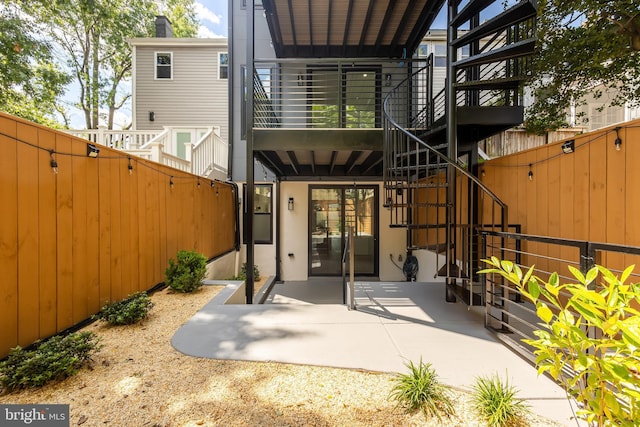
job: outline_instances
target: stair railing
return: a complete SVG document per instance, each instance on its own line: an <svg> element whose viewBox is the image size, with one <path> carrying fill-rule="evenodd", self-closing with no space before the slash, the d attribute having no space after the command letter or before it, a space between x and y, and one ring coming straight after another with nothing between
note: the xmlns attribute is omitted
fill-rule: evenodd
<svg viewBox="0 0 640 427"><path fill-rule="evenodd" d="M458 164L457 159L451 159L423 140L419 135L428 133L429 129L407 128L402 124L407 123L416 107L412 102L416 97L411 75L400 83L385 97L383 105L384 137L384 164L385 206L391 210L391 227L407 227L408 250L429 249L436 252L436 262L439 267L442 261L437 252L444 252L446 256L440 272L450 279L461 280L463 293L462 298L467 299L469 304L482 303L486 290L473 288L482 284L474 280L479 266L479 243L477 231L481 224L485 230L505 231L508 223L507 206L466 167ZM457 194L455 200L447 200L447 168L455 169ZM474 302L474 292L481 295L480 302ZM453 233L446 233L447 228L453 229ZM447 218L452 223L447 227Z"/></svg>

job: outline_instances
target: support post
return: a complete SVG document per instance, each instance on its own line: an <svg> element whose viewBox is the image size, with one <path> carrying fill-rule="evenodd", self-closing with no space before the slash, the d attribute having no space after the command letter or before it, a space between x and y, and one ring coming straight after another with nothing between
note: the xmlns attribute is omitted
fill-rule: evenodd
<svg viewBox="0 0 640 427"><path fill-rule="evenodd" d="M254 86L253 82L254 76L254 24L255 2L249 1L246 8L247 18L247 79L250 90L247 100L246 158L246 186L247 190L244 202L244 210L247 218L246 227L244 231L246 239L246 278L245 287L247 304L253 304L254 282L254 246L253 227L254 217L253 213L254 201L254 163L253 140L254 108Z"/></svg>

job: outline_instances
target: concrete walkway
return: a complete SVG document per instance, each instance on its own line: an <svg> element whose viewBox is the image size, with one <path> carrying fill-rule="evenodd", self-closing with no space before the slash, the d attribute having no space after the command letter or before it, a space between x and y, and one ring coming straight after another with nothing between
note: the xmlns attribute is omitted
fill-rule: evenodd
<svg viewBox="0 0 640 427"><path fill-rule="evenodd" d="M205 358L276 362L393 372L406 372L405 363L410 360L416 362L420 360L431 363L444 383L468 390L476 376L497 373L519 389L519 396L527 400L535 412L567 425L576 425L564 391L547 377L538 376L534 367L499 342L483 325L482 309L475 307L470 309L462 304L449 304L444 301L444 284L368 282L360 281L356 284L356 310L350 311L340 303L342 299L341 283L334 281L310 281L276 284L265 305L223 305L213 300L177 331L172 340L173 347L185 354Z"/></svg>

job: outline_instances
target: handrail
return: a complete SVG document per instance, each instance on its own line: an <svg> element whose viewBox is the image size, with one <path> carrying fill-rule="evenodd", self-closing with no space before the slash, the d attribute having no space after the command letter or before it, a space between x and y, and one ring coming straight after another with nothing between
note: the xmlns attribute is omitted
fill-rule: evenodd
<svg viewBox="0 0 640 427"><path fill-rule="evenodd" d="M388 116L387 109L387 102L393 91L385 97L383 111L384 116L391 124L408 137L416 142L443 161L452 166L461 173L471 180L490 196L501 208L507 208L507 205L503 202L483 183L475 176L465 170L465 169L458 165L457 161L452 160L429 145L417 137L407 130L401 127L395 120Z"/></svg>
<svg viewBox="0 0 640 427"><path fill-rule="evenodd" d="M402 126L425 102L435 102L416 99L415 95L406 95L416 85L412 78L425 70L420 69L403 80L385 96L383 103L384 137L383 177L387 197L385 203L391 210L392 225L409 228L407 250L424 248L446 253L446 264L440 268L438 273L447 277L448 290L459 291L455 280L461 280L469 304L474 305L474 287L479 285L474 279L478 269L477 236L475 232L479 222L497 224L496 228L505 231L508 223L508 209L505 203L472 173L440 151L420 137L431 134L435 122L429 123L426 128ZM454 172L446 175L455 177L454 182L448 182L449 178L442 180L445 169ZM451 200L450 191L444 189L453 186L460 186ZM456 297L447 294L448 302ZM481 218L485 214L489 216L488 221ZM482 288L479 293L481 297L485 294Z"/></svg>
<svg viewBox="0 0 640 427"><path fill-rule="evenodd" d="M345 247L343 252L342 261L343 298L343 304L346 304L350 310L355 308L355 301L354 292L355 288L354 284L355 278L355 258L354 253L351 249L351 243L354 238L353 226L347 226L348 232L345 241ZM347 254L349 255L349 287L347 288L346 276Z"/></svg>

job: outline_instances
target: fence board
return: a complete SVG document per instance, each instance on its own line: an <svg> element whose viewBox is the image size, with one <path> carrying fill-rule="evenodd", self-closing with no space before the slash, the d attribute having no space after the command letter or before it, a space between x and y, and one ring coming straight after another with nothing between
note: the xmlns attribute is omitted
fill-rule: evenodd
<svg viewBox="0 0 640 427"><path fill-rule="evenodd" d="M39 317L33 313L38 313L39 301L39 279L38 275L39 259L36 255L38 251L38 185L37 174L33 174L33 169L38 163L38 149L30 145L20 144L17 148L17 206L19 214L17 223L18 237L18 343L22 346L28 345L39 337ZM23 125L18 125L17 132L17 138L37 146L37 130Z"/></svg>
<svg viewBox="0 0 640 427"><path fill-rule="evenodd" d="M56 270L57 288L57 330L61 331L73 325L73 272L72 268L73 258L73 217L72 207L74 202L71 175L71 158L67 156L55 156L59 171L66 170L65 174L61 176L60 172L56 175L57 187L56 197L57 203L56 209L57 229L57 266ZM71 152L71 137L56 133L56 152ZM51 167L44 171L51 172Z"/></svg>
<svg viewBox="0 0 640 427"><path fill-rule="evenodd" d="M57 236L56 221L56 177L49 166L50 156L46 151L39 150L38 157L38 217L39 221L38 230L39 239L38 250L39 268L38 272L39 292L39 336L48 336L56 333L56 310L57 302L55 273L57 260L56 245ZM41 147L48 149L55 149L55 133L40 129L38 133L38 140Z"/></svg>
<svg viewBox="0 0 640 427"><path fill-rule="evenodd" d="M0 116L0 179L2 186L0 193L0 206L3 206L0 224L0 270L2 274L0 281L0 325L2 325L2 333L0 333L0 344L4 350L13 347L18 343L18 257L17 250L18 208L16 203L18 190L17 185L17 143L14 138L16 134L17 123Z"/></svg>

